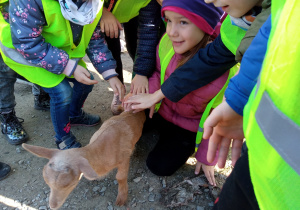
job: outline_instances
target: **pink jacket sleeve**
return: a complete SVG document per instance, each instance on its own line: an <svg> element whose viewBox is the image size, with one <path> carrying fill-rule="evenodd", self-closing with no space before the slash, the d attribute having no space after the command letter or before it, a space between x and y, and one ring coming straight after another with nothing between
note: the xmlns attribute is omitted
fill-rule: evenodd
<svg viewBox="0 0 300 210"><path fill-rule="evenodd" d="M206 165L212 166L216 165L218 158L219 150L217 150L215 158L213 162L211 163L210 164L207 160L207 155L209 140L207 139L202 139L201 144L200 144L197 152L195 156L196 160Z"/></svg>
<svg viewBox="0 0 300 210"><path fill-rule="evenodd" d="M159 90L161 86L160 83L160 75L161 69L159 56L158 51L158 47L157 45L156 54L156 68L152 75L149 79L149 93L153 93L158 90Z"/></svg>

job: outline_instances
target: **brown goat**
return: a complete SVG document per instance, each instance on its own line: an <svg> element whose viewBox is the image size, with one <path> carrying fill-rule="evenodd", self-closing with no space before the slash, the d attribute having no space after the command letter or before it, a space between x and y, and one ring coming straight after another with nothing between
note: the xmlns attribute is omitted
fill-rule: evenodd
<svg viewBox="0 0 300 210"><path fill-rule="evenodd" d="M26 144L22 144L23 148L37 156L49 159L43 170L43 176L45 181L51 189L49 201L50 208L55 209L60 208L70 193L77 185L81 177L81 174L90 180L95 180L105 175L113 169L117 168L116 178L118 182L118 195L116 201L116 205L124 205L126 202L128 194L128 185L127 181L130 159L130 157L135 147L135 145L141 136L144 122L146 118L144 112L141 112L134 114L130 112L123 112L121 115L113 117L104 122L100 128L92 137L89 144L85 147L66 150L50 149Z"/></svg>

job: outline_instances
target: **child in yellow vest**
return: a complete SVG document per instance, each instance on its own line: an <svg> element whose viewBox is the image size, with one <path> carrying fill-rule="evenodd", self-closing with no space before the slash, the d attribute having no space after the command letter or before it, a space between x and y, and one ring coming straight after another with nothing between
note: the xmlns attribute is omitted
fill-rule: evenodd
<svg viewBox="0 0 300 210"><path fill-rule="evenodd" d="M95 67L110 84L115 93L123 97L125 91L124 87L117 77L115 70L115 62L104 41L104 36L101 32L99 25L103 1L93 0L82 1L62 0L37 0L33 1L27 0L14 0L7 3L2 7L1 26L1 49L4 62L14 70L31 82L39 84L51 96L50 108L52 120L55 132L56 144L59 149L65 149L81 147L81 145L71 133L70 130L71 125L93 126L99 124L101 120L99 116L88 114L82 110L83 103L94 86L97 82L86 68L82 58L86 53ZM73 88L68 82L74 83ZM10 8L8 13L8 3Z"/></svg>

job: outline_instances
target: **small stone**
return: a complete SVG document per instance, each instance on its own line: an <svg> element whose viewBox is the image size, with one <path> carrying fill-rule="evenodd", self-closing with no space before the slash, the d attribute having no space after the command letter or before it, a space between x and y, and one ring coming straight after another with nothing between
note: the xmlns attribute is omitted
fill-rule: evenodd
<svg viewBox="0 0 300 210"><path fill-rule="evenodd" d="M114 184L117 185L118 183L118 181L116 180L114 180Z"/></svg>
<svg viewBox="0 0 300 210"><path fill-rule="evenodd" d="M40 205L39 210L47 210L47 206L41 206Z"/></svg>
<svg viewBox="0 0 300 210"><path fill-rule="evenodd" d="M154 202L155 200L155 195L154 194L150 194L148 199L150 202Z"/></svg>
<svg viewBox="0 0 300 210"><path fill-rule="evenodd" d="M68 203L64 203L63 206L64 207L68 207L70 205Z"/></svg>
<svg viewBox="0 0 300 210"><path fill-rule="evenodd" d="M204 192L209 192L209 189L204 189Z"/></svg>
<svg viewBox="0 0 300 210"><path fill-rule="evenodd" d="M162 179L162 185L164 189L166 186L166 178L164 176Z"/></svg>
<svg viewBox="0 0 300 210"><path fill-rule="evenodd" d="M32 118L35 118L35 115L32 115Z"/></svg>
<svg viewBox="0 0 300 210"><path fill-rule="evenodd" d="M102 187L100 191L100 193L101 193L105 192L107 188L106 187Z"/></svg>
<svg viewBox="0 0 300 210"><path fill-rule="evenodd" d="M21 153L21 149L18 147L17 146L16 151L17 153Z"/></svg>
<svg viewBox="0 0 300 210"><path fill-rule="evenodd" d="M113 210L114 209L112 205L110 205L106 208L109 210Z"/></svg>
<svg viewBox="0 0 300 210"><path fill-rule="evenodd" d="M155 189L153 187L149 187L149 190L147 191L151 192Z"/></svg>
<svg viewBox="0 0 300 210"><path fill-rule="evenodd" d="M136 201L135 203L132 204L132 207L136 207L137 205Z"/></svg>
<svg viewBox="0 0 300 210"><path fill-rule="evenodd" d="M204 207L200 206L198 206L197 205L196 210L204 210Z"/></svg>
<svg viewBox="0 0 300 210"><path fill-rule="evenodd" d="M207 204L211 207L215 206L214 205L214 204L215 203L211 202Z"/></svg>
<svg viewBox="0 0 300 210"><path fill-rule="evenodd" d="M93 192L95 192L99 190L101 188L99 186L95 186L93 189Z"/></svg>
<svg viewBox="0 0 300 210"><path fill-rule="evenodd" d="M20 165L22 165L24 162L24 160L21 160L17 163Z"/></svg>
<svg viewBox="0 0 300 210"><path fill-rule="evenodd" d="M139 181L143 178L142 177L138 177L133 180L135 183L141 182Z"/></svg>

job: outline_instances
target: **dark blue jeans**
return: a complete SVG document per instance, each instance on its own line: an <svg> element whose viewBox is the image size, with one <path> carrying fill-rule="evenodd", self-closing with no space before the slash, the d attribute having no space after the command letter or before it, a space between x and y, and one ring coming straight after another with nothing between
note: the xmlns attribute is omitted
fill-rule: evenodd
<svg viewBox="0 0 300 210"><path fill-rule="evenodd" d="M50 101L50 110L52 122L56 133L56 141L60 141L62 137L67 136L65 135L70 135L69 130L70 127L69 122L69 117L76 117L80 115L82 106L88 95L93 89L93 85L86 85L79 82L73 78L65 78L61 83L54 87L50 88L43 88L50 96L51 100ZM71 81L73 84L73 88L70 84ZM93 79L92 74L90 79Z"/></svg>
<svg viewBox="0 0 300 210"><path fill-rule="evenodd" d="M14 85L16 81L17 74L7 66L4 62L2 58L2 56L0 56L0 112L8 112L14 109L15 105L16 105L14 91Z"/></svg>

